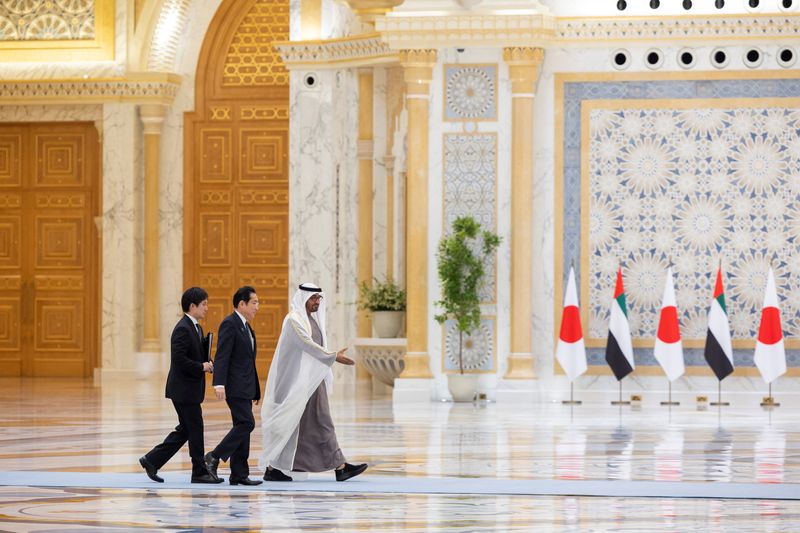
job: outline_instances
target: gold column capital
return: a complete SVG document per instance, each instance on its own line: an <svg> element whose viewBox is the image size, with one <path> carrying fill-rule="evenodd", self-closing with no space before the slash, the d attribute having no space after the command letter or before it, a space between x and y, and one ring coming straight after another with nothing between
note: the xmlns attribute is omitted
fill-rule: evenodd
<svg viewBox="0 0 800 533"><path fill-rule="evenodd" d="M404 0L345 0L351 10L363 21L373 28L374 24L376 18L390 12L395 7L403 3Z"/></svg>
<svg viewBox="0 0 800 533"><path fill-rule="evenodd" d="M413 67L426 67L431 68L437 63L438 53L436 49L404 49L399 51L399 61L404 68Z"/></svg>
<svg viewBox="0 0 800 533"><path fill-rule="evenodd" d="M148 104L139 106L139 111L140 119L144 127L144 134L148 135L152 134L156 135L160 135L162 131L162 127L166 113L165 106L157 104Z"/></svg>
<svg viewBox="0 0 800 533"><path fill-rule="evenodd" d="M503 49L503 59L509 66L509 77L512 82L512 95L528 95L533 96L540 71L540 67L544 59L544 50L541 48L527 47L511 47Z"/></svg>
<svg viewBox="0 0 800 533"><path fill-rule="evenodd" d="M406 94L407 98L411 98L428 97L429 91L429 85L432 79L433 73L433 68L437 60L437 50L433 49L410 50L400 50L400 62L403 68L404 80L406 84Z"/></svg>
<svg viewBox="0 0 800 533"><path fill-rule="evenodd" d="M543 62L544 56L544 49L532 47L508 47L503 49L503 58L506 63L510 65L528 65L538 67Z"/></svg>

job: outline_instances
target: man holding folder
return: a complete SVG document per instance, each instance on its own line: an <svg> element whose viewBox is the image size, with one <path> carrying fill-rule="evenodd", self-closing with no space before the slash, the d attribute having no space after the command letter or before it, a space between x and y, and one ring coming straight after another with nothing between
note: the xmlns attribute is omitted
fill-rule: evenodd
<svg viewBox="0 0 800 533"><path fill-rule="evenodd" d="M211 337L204 337L199 321L205 318L208 308L208 294L203 288L191 287L182 294L181 303L184 315L174 328L171 338L171 363L166 385L166 397L171 399L180 423L163 441L138 460L150 479L160 483L164 481L156 472L188 441L192 465L191 483L219 483L223 481L207 469L204 459L204 429L201 405L205 394L205 372L213 373L213 364L209 359Z"/></svg>

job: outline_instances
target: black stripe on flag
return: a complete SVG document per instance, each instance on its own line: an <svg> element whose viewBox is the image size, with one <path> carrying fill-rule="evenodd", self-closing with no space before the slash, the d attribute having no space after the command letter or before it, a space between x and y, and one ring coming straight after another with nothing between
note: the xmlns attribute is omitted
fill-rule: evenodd
<svg viewBox="0 0 800 533"><path fill-rule="evenodd" d="M605 359L618 381L622 379L633 371L632 367L620 348L613 334L610 333L608 337Z"/></svg>
<svg viewBox="0 0 800 533"><path fill-rule="evenodd" d="M710 330L708 330L704 353L705 358L708 364L720 381L732 373L734 369L732 364L724 352L722 348Z"/></svg>

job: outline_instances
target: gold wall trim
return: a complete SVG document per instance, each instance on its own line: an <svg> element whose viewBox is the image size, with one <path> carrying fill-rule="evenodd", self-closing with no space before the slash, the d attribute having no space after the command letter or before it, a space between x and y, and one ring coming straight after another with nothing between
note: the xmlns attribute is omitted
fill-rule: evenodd
<svg viewBox="0 0 800 533"><path fill-rule="evenodd" d="M379 34L371 33L349 37L325 40L291 41L277 42L274 46L281 56L287 70L312 67L318 69L334 69L392 63L399 63L398 53L390 49L386 43L382 42Z"/></svg>
<svg viewBox="0 0 800 533"><path fill-rule="evenodd" d="M632 43L651 44L655 41L677 41L690 44L712 41L739 44L743 41L765 41L771 44L779 40L800 39L800 14L726 15L655 17L556 17L542 13L512 14L461 14L454 11L432 15L392 13L375 19L377 32L336 39L279 42L275 45L288 69L305 67L324 68L339 68L397 62L396 50L470 46L495 47L604 46Z"/></svg>
<svg viewBox="0 0 800 533"><path fill-rule="evenodd" d="M0 81L0 103L4 105L15 104L50 104L76 102L83 104L90 104L110 102L151 103L169 104L173 101L179 87L181 78L173 74L143 74L120 78L48 80L44 81L18 80Z"/></svg>
<svg viewBox="0 0 800 533"><path fill-rule="evenodd" d="M643 41L649 44L654 40L679 40L683 43L692 41L725 40L770 40L792 38L800 38L800 14L765 14L763 15L723 15L695 16L689 15L669 17L631 17L559 18L557 24L556 39L561 43L575 42L585 46L589 41L604 45L610 42L629 41Z"/></svg>
<svg viewBox="0 0 800 533"><path fill-rule="evenodd" d="M4 41L0 42L0 62L48 62L109 61L115 59L115 26L116 0L95 0L95 35L93 39L77 40L46 40Z"/></svg>
<svg viewBox="0 0 800 533"><path fill-rule="evenodd" d="M460 14L456 12L442 12L441 15L430 16L416 14L400 15L396 13L376 19L376 29L380 32L383 39L393 49L437 48L451 46L507 47L511 46L540 47L557 39L557 19L551 15L539 13L525 14Z"/></svg>

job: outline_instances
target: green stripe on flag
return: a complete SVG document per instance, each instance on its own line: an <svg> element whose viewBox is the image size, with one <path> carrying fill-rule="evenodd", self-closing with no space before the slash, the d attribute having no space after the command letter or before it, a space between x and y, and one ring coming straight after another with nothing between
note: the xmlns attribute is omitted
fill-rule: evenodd
<svg viewBox="0 0 800 533"><path fill-rule="evenodd" d="M624 292L623 291L616 299L618 304L626 318L627 318L626 297ZM724 304L723 307L724 309Z"/></svg>
<svg viewBox="0 0 800 533"><path fill-rule="evenodd" d="M727 311L725 301L724 293L721 293L716 299L723 311L727 314Z"/></svg>

